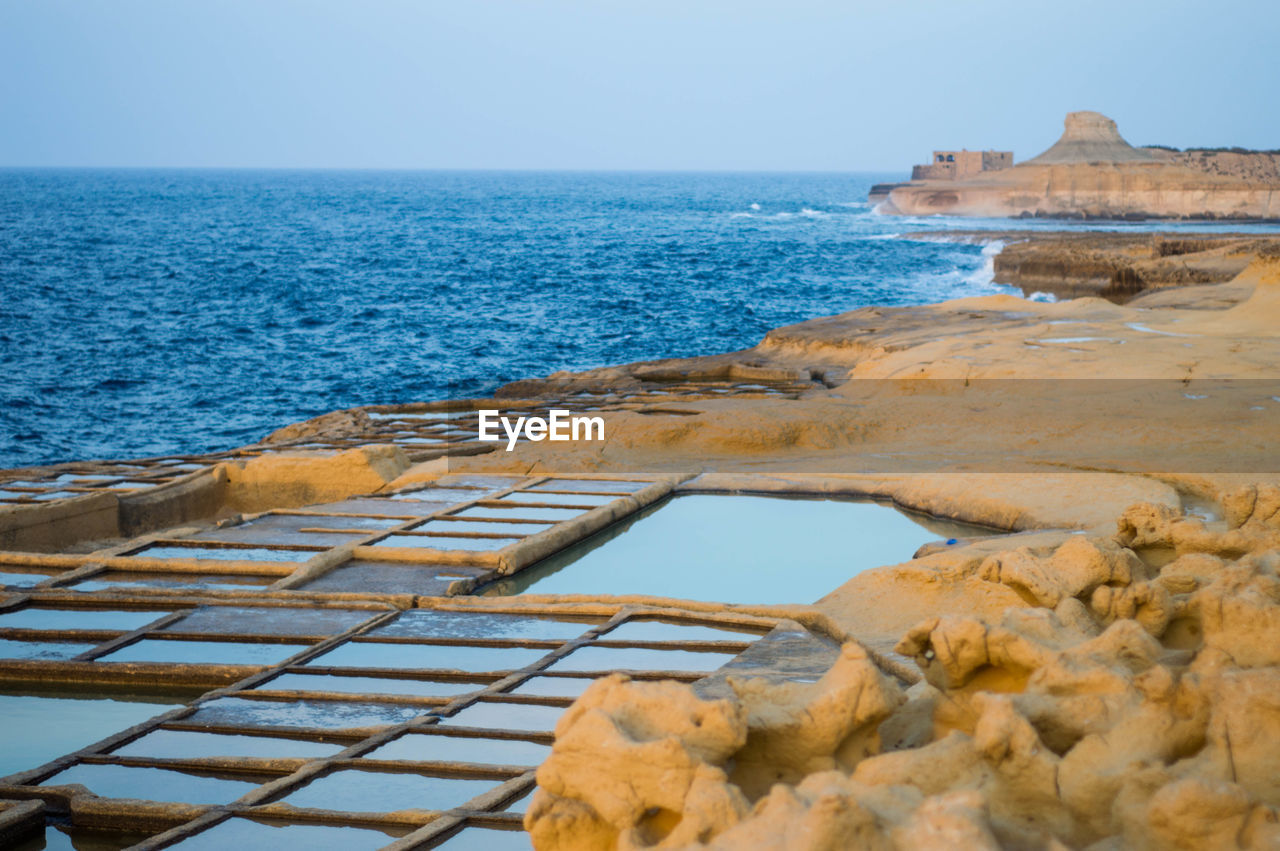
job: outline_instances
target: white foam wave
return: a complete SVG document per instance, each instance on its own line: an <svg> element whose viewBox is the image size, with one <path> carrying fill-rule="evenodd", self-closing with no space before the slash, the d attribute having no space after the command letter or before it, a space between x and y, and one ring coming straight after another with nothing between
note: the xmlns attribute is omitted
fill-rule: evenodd
<svg viewBox="0 0 1280 851"><path fill-rule="evenodd" d="M743 218L765 221L774 220L783 221L801 217L814 220L827 218L831 215L826 212L809 208L801 208L800 212L782 211L771 213L747 212L736 212L728 214L730 218Z"/></svg>

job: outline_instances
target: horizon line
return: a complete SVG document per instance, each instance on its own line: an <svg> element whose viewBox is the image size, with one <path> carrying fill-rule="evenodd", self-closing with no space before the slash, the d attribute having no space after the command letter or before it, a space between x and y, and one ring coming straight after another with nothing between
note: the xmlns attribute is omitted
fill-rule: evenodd
<svg viewBox="0 0 1280 851"><path fill-rule="evenodd" d="M263 165L174 165L0 164L0 171L41 170L68 171L108 170L129 171L263 171L396 172L458 172L525 173L702 174L714 173L729 174L869 174L884 175L906 173L903 169L886 170L870 168L854 169L746 168L683 167L671 168L637 167L509 167L487 166L315 166L311 165L291 166Z"/></svg>

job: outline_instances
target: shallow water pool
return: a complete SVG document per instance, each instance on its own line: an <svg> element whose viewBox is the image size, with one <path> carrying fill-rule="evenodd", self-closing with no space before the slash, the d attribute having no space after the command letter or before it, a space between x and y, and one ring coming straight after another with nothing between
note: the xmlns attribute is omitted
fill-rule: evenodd
<svg viewBox="0 0 1280 851"><path fill-rule="evenodd" d="M529 835L521 830L470 826L451 836L436 848L442 851L521 851L533 848Z"/></svg>
<svg viewBox="0 0 1280 851"><path fill-rule="evenodd" d="M384 847L394 840L394 835L373 828L290 823L233 817L180 842L175 846L185 851L221 851L228 848L252 849L271 848L305 848L309 851L368 851Z"/></svg>
<svg viewBox="0 0 1280 851"><path fill-rule="evenodd" d="M434 776L423 773L390 772L344 769L321 776L283 798L284 802L297 807L341 810L349 812L384 812L404 809L443 810L459 806L472 798L500 785L500 780L445 776Z"/></svg>
<svg viewBox="0 0 1280 851"><path fill-rule="evenodd" d="M58 660L67 660L93 649L96 645L92 643L84 643L53 641L40 642L34 641L20 641L0 639L0 659L39 660L49 661Z"/></svg>
<svg viewBox="0 0 1280 851"><path fill-rule="evenodd" d="M63 824L48 824L43 833L17 843L9 851L120 851L133 846L149 838L149 834L100 830L95 830Z"/></svg>
<svg viewBox="0 0 1280 851"><path fill-rule="evenodd" d="M224 734L179 730L158 729L151 732L113 751L115 755L164 759L182 759L216 757L244 757L264 759L281 758L311 759L331 756L346 748L343 744L315 742L302 739L265 736Z"/></svg>
<svg viewBox="0 0 1280 851"><path fill-rule="evenodd" d="M78 764L56 774L41 783L45 786L80 784L102 797L135 799L192 804L227 804L256 788L264 781L246 780L239 776L223 776L205 772L181 771L160 768L101 764Z"/></svg>
<svg viewBox="0 0 1280 851"><path fill-rule="evenodd" d="M439 722L443 726L454 726L510 730L525 732L551 732L568 707L542 704L495 702L482 700L472 704Z"/></svg>
<svg viewBox="0 0 1280 851"><path fill-rule="evenodd" d="M84 630L129 632L149 624L170 612L166 610L124 610L62 609L32 607L0 615L0 628L43 630Z"/></svg>
<svg viewBox="0 0 1280 851"><path fill-rule="evenodd" d="M365 668L392 668L404 670L430 669L481 672L516 670L526 667L549 653L549 649L537 648L418 644L372 642L348 642L305 663L314 666Z"/></svg>
<svg viewBox="0 0 1280 851"><path fill-rule="evenodd" d="M50 579L52 574L21 571L6 568L0 572L0 586L7 586L23 588L30 587Z"/></svg>
<svg viewBox="0 0 1280 851"><path fill-rule="evenodd" d="M282 577L236 574L177 573L108 571L95 578L83 580L74 584L73 591L90 592L136 587L163 589L177 591L221 590L246 590L263 588L278 581Z"/></svg>
<svg viewBox="0 0 1280 851"><path fill-rule="evenodd" d="M234 548L152 545L126 555L133 557L141 557L171 559L192 559L222 561L278 562L303 562L316 555L317 550L293 550L264 547L240 547Z"/></svg>
<svg viewBox="0 0 1280 851"><path fill-rule="evenodd" d="M444 735L418 732L406 734L365 754L366 759L429 762L447 762L498 765L536 766L541 764L550 753L550 745L519 739Z"/></svg>
<svg viewBox="0 0 1280 851"><path fill-rule="evenodd" d="M374 677L285 673L257 687L262 690L354 694L377 694L448 698L485 688L486 682L459 682L381 677Z"/></svg>
<svg viewBox="0 0 1280 851"><path fill-rule="evenodd" d="M650 595L735 603L811 603L865 569L907 561L922 544L933 540L993 534L992 530L907 513L877 502L845 500L692 494L670 498L482 591L487 595L539 594Z"/></svg>
<svg viewBox="0 0 1280 851"><path fill-rule="evenodd" d="M33 684L29 687L15 683L6 685L0 696L0 776L34 768L60 756L77 750L147 719L190 698L184 695L161 695L111 694L87 690L53 689Z"/></svg>
<svg viewBox="0 0 1280 851"><path fill-rule="evenodd" d="M156 639L149 638L135 642L98 658L98 662L131 663L205 664L267 666L276 664L297 653L309 645L294 643L258 643Z"/></svg>

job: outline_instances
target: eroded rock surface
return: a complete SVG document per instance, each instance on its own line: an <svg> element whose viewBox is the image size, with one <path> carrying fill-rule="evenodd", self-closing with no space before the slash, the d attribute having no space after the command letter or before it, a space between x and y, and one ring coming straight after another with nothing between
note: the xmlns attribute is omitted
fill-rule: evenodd
<svg viewBox="0 0 1280 851"><path fill-rule="evenodd" d="M1026 601L990 618L954 614L925 619L902 635L896 651L914 660L924 678L910 686L882 672L856 642L846 643L837 662L815 683L729 678L733 697L706 700L691 686L613 678L593 685L563 718L526 821L538 849L587 848L967 849L1274 848L1280 844L1280 610L1280 488L1252 485L1228 496L1224 521L1206 522L1165 506L1140 503L1123 512L1114 535L1072 535L1055 544L1017 547L972 560L944 581L1008 587Z"/></svg>

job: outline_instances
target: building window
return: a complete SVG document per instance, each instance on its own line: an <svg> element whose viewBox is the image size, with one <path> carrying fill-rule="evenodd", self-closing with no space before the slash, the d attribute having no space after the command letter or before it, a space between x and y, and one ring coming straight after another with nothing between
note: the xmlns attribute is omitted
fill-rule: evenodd
<svg viewBox="0 0 1280 851"><path fill-rule="evenodd" d="M947 155L946 160L948 162L954 162L954 155Z"/></svg>
<svg viewBox="0 0 1280 851"><path fill-rule="evenodd" d="M944 161L944 157L941 153L937 155L937 160L938 162L942 162Z"/></svg>

